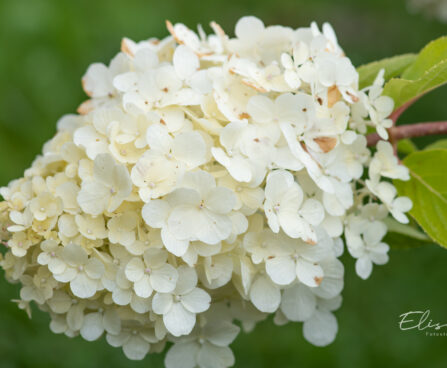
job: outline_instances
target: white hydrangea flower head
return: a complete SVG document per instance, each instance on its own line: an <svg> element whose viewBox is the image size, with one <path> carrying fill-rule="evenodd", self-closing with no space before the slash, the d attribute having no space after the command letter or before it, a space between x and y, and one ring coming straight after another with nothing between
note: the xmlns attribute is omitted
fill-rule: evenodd
<svg viewBox="0 0 447 368"><path fill-rule="evenodd" d="M374 129L386 140L394 101L382 95L384 79L381 71L372 85L359 91L357 71L338 44L334 30L327 24L295 29L279 26L267 26L256 17L245 17L237 22L234 39L228 36L217 23L210 23L215 34L207 35L200 26L197 33L182 24L166 24L171 35L161 40L153 39L137 42L124 38L120 53L108 64L91 64L81 81L89 100L80 105L77 115L67 115L58 121L57 132L23 176L0 190L4 200L0 205L1 266L8 280L21 285L19 307L29 312L31 302L50 314L52 331L93 341L105 334L109 345L122 348L128 359L141 360L150 352L162 352L167 342L173 342L164 362L167 368L227 368L236 362L230 346L242 328L247 332L273 312L275 324L302 323L304 338L319 347L333 342L339 328L334 313L340 306L345 266L340 261L345 239L348 252L356 259L356 271L361 278L369 278L373 266L387 263L389 246L384 242L387 216L406 224L411 200L398 196L391 180L409 180L409 171L398 162L389 143L382 141L373 148L367 148L366 129Z"/></svg>

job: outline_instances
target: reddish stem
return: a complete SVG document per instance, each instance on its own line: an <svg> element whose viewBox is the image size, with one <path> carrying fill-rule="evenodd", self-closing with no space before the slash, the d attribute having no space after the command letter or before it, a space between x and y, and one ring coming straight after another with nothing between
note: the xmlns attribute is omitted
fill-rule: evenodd
<svg viewBox="0 0 447 368"><path fill-rule="evenodd" d="M443 121L441 122L429 122L413 124L397 126L392 127L388 129L389 136L390 136L389 140L392 142L396 142L401 139L431 135L447 134L447 121ZM368 146L375 146L379 140L383 139L376 133L371 134L367 135L367 140Z"/></svg>
<svg viewBox="0 0 447 368"><path fill-rule="evenodd" d="M396 126L396 123L399 118L403 112L407 110L411 105L419 99L423 95L420 95L408 101L398 108L392 112L392 113L389 117L392 121L392 127ZM397 141L390 133L390 138L389 140L393 147L394 152L397 157Z"/></svg>

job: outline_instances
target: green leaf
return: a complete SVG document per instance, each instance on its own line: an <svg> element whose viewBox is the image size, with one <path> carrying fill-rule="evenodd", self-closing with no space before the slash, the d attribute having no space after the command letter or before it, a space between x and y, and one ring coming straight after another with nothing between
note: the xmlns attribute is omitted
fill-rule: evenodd
<svg viewBox="0 0 447 368"><path fill-rule="evenodd" d="M436 149L431 150L415 152L406 157L402 162L409 168L411 180L405 182L396 180L394 182L400 196L408 196L413 202L413 207L410 214L431 238L442 246L447 247L447 157L447 149Z"/></svg>
<svg viewBox="0 0 447 368"><path fill-rule="evenodd" d="M426 93L447 83L447 35L431 42L423 48L412 63L402 73L401 78L391 78L385 85L383 94L392 97L395 103L395 110L407 102L419 97Z"/></svg>
<svg viewBox="0 0 447 368"><path fill-rule="evenodd" d="M421 51L412 65L403 72L402 77L404 79L410 80L414 80L418 79L423 76L426 71L434 66L439 63L447 59L447 36L444 36L427 44Z"/></svg>
<svg viewBox="0 0 447 368"><path fill-rule="evenodd" d="M407 102L421 96L430 91L447 83L447 60L444 60L425 72L419 79L413 80L409 80L398 78L393 78L385 84L383 94L394 98L395 110Z"/></svg>
<svg viewBox="0 0 447 368"><path fill-rule="evenodd" d="M403 140L399 140L397 144L397 148L398 152L406 155L414 152L418 151L418 149L416 145L409 139L401 139Z"/></svg>
<svg viewBox="0 0 447 368"><path fill-rule="evenodd" d="M447 149L447 139L441 139L425 147L425 150L442 149Z"/></svg>
<svg viewBox="0 0 447 368"><path fill-rule="evenodd" d="M404 224L400 223L392 218L389 217L382 221L387 225L388 231L401 234L421 241L430 241L430 239L427 235L416 228L409 224Z"/></svg>
<svg viewBox="0 0 447 368"><path fill-rule="evenodd" d="M366 64L361 66L357 68L359 75L359 85L360 89L361 89L370 85L373 83L377 75L381 69L385 69L385 74L384 76L386 81L394 77L401 75L415 60L417 56L416 54L404 54L393 57L384 59Z"/></svg>

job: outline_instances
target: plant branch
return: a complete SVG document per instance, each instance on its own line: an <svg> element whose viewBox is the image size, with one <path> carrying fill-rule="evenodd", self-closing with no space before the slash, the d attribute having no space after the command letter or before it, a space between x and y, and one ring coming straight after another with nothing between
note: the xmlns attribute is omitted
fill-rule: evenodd
<svg viewBox="0 0 447 368"><path fill-rule="evenodd" d="M447 134L447 121L443 121L439 122L428 122L405 125L395 126L388 129L389 137L390 142L396 142L402 139L408 138L425 136L430 135L434 135ZM376 133L371 134L367 135L367 140L368 146L375 146L379 140L383 139Z"/></svg>

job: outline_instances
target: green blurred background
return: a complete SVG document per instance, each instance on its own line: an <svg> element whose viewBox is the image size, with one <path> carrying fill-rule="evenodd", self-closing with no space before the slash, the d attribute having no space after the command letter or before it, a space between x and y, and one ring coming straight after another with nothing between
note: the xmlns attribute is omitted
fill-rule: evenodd
<svg viewBox="0 0 447 368"><path fill-rule="evenodd" d="M313 20L330 22L337 32L340 43L356 65L395 54L418 51L427 42L447 33L447 26L419 15L408 14L404 0L233 0L219 1L55 0L0 0L0 185L5 185L12 179L22 175L42 146L55 133L55 123L60 116L73 111L85 99L80 84L80 79L89 64L96 61L108 62L118 51L121 37L126 36L136 40L168 35L164 25L165 18L194 27L198 23L205 25L214 19L232 34L237 19L244 15L252 14L261 17L266 24L281 24L294 27L306 26ZM408 311L431 309L433 320L447 323L447 296L443 285L447 277L447 252L435 244L410 250L391 250L391 260L386 266L376 267L371 278L364 282L355 276L352 259L343 256L346 267L346 283L343 307L338 311L339 333L335 342L327 348L315 348L303 339L300 325L294 324L276 328L270 320L261 324L250 334L240 336L233 345L237 367L251 368L278 367L341 367L345 368L394 367L447 367L447 337L428 337L422 332L398 330L399 315ZM49 333L47 316L35 310L32 321L10 301L18 296L18 286L9 284L0 276L0 368L105 367L163 367L163 356L150 356L141 362L128 361L119 349L112 348L102 340L92 343ZM447 119L447 92L445 88L428 95L405 113L401 120L405 123ZM418 145L423 146L428 140L418 140Z"/></svg>

